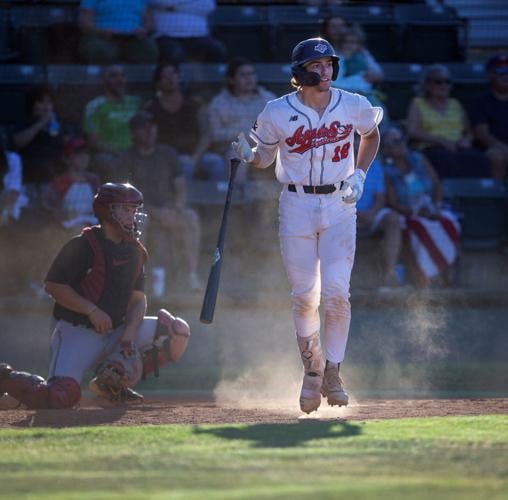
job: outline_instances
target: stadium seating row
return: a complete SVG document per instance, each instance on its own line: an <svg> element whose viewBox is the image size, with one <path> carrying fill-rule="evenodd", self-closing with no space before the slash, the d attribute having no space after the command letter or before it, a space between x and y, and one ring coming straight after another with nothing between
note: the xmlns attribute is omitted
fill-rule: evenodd
<svg viewBox="0 0 508 500"><path fill-rule="evenodd" d="M436 61L463 61L467 39L467 21L456 16L454 8L422 4L410 5L392 5L384 3L377 5L343 5L319 8L315 7L275 5L266 6L246 5L222 5L210 16L210 23L214 36L223 41L232 56L241 55L258 62L286 62L295 44L302 39L318 35L321 22L330 15L340 16L349 21L361 24L366 32L368 46L378 60L428 63ZM41 30L62 29L77 24L77 3L45 5L14 5L4 11L5 23L9 23L15 33L23 35L18 38L18 60L29 63L34 61L33 47L37 42ZM76 45L78 31L66 29L67 42L62 50ZM49 62L55 62L50 58L59 54L48 54ZM37 41L29 46L30 36Z"/></svg>
<svg viewBox="0 0 508 500"><path fill-rule="evenodd" d="M100 91L101 81L101 68L97 66L73 65L50 65L46 66L26 65L0 65L0 104L3 122L7 124L15 124L23 114L23 92L28 85L48 83L58 89L58 100L66 112L71 112L74 108L78 114L81 100L90 99ZM382 63L386 78L381 90L386 94L386 105L393 119L398 120L405 118L408 104L415 91L414 86L422 73L424 66L420 64ZM218 91L224 80L225 64L188 64L182 66L182 77L185 84L207 99L211 97ZM485 85L485 76L482 64L450 63L449 66L454 83L454 94L466 103ZM263 63L256 66L260 82L278 95L289 91L290 69L289 64ZM125 70L127 78L132 90L143 95L151 90L150 86L152 70L151 66L126 65ZM69 96L71 106L66 105L66 96ZM74 117L68 116L71 121Z"/></svg>

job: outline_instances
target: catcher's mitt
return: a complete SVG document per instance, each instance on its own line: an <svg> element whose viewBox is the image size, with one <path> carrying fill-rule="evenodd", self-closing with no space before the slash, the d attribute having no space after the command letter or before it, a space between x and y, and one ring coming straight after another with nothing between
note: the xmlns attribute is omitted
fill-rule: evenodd
<svg viewBox="0 0 508 500"><path fill-rule="evenodd" d="M123 389L134 386L141 378L142 374L142 362L140 354L137 347L134 343L122 342L116 350L110 354L104 362L96 369L96 379L98 384L102 387L106 387L114 393Z"/></svg>

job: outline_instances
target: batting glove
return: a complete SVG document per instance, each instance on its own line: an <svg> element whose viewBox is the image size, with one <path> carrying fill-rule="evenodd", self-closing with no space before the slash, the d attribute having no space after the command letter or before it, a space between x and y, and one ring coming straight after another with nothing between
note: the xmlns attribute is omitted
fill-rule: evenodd
<svg viewBox="0 0 508 500"><path fill-rule="evenodd" d="M351 193L342 197L343 201L347 203L356 203L360 198L363 192L363 188L366 175L364 171L358 168L356 168L353 174L348 177L343 181L342 190L351 189Z"/></svg>
<svg viewBox="0 0 508 500"><path fill-rule="evenodd" d="M232 146L233 150L236 154L239 159L247 163L253 162L254 158L254 153L245 137L244 133L242 131L238 136L238 141L232 142Z"/></svg>

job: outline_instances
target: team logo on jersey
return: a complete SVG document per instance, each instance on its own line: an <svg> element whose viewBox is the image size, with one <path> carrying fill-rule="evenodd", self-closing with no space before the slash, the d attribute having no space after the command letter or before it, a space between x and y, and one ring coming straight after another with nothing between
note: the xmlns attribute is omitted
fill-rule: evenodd
<svg viewBox="0 0 508 500"><path fill-rule="evenodd" d="M343 125L338 121L333 121L329 127L325 124L320 127L306 130L303 125L298 128L291 137L285 139L286 144L292 149L288 150L289 153L297 153L302 154L313 148L317 148L330 143L335 143L346 139L351 133L353 129L352 124Z"/></svg>
<svg viewBox="0 0 508 500"><path fill-rule="evenodd" d="M314 50L322 54L327 51L327 47L326 45L322 43L318 43L314 48Z"/></svg>
<svg viewBox="0 0 508 500"><path fill-rule="evenodd" d="M296 121L298 120L298 115L293 115L289 118L289 122Z"/></svg>

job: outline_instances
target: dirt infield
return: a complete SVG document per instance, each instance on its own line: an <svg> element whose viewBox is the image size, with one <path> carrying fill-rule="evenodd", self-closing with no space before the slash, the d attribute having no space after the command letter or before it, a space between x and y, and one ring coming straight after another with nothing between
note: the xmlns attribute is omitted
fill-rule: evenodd
<svg viewBox="0 0 508 500"><path fill-rule="evenodd" d="M219 405L211 398L170 398L146 400L144 404L138 406L102 408L93 400L84 400L79 408L72 410L30 410L14 409L0 411L0 427L51 427L55 428L81 426L113 425L118 426L135 425L188 424L225 424L240 423L259 424L290 423L307 420L354 420L387 419L414 417L501 414L508 414L508 398L462 399L401 399L397 400L365 399L352 402L347 408L331 408L325 404L316 412L308 416L301 413L298 408L274 406L260 409L252 405L248 408L237 408L226 405Z"/></svg>

